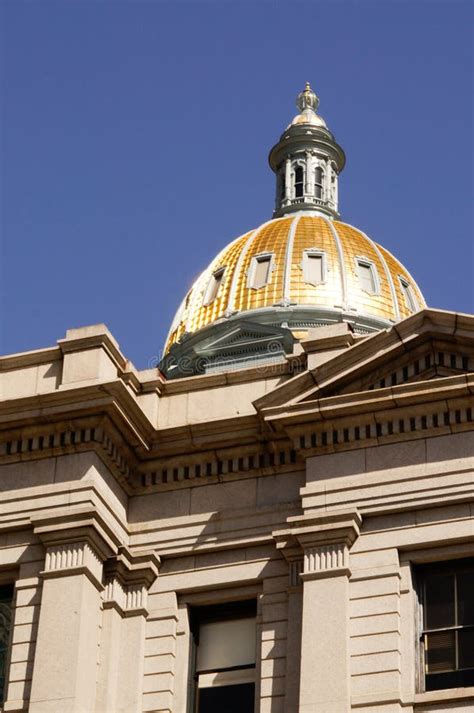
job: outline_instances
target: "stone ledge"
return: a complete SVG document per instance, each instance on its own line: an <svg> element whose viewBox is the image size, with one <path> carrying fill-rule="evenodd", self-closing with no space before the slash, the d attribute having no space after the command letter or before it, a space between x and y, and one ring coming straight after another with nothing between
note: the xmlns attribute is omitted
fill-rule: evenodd
<svg viewBox="0 0 474 713"><path fill-rule="evenodd" d="M403 705L417 705L443 702L448 703L459 701L474 700L474 687L467 687L465 688L445 689L421 693L415 694L413 701L404 702Z"/></svg>

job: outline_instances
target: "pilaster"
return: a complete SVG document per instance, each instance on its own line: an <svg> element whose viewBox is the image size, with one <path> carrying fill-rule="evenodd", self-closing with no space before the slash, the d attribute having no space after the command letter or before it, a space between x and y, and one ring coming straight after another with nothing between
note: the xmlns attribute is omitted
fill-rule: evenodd
<svg viewBox="0 0 474 713"><path fill-rule="evenodd" d="M303 583L300 659L301 663L298 708L299 713L348 713L350 708L349 631L349 550L359 533L361 518L357 510L316 512L288 519L289 530L274 533L278 548L290 561L290 576L295 576L298 547L302 561L302 571L299 576Z"/></svg>
<svg viewBox="0 0 474 713"><path fill-rule="evenodd" d="M153 552L131 553L124 547L120 547L118 553L106 561L104 568L105 586L103 592L103 608L101 652L96 707L97 713L107 710L112 710L116 713L138 713L142 710L141 703L144 670L146 618L148 614L147 601L149 588L157 577L160 560Z"/></svg>
<svg viewBox="0 0 474 713"><path fill-rule="evenodd" d="M42 573L43 586L29 710L33 713L64 713L94 710L101 622L102 560L101 554L92 546L85 531L81 542L76 531L70 542L56 543L47 546L44 569ZM68 539L64 531L63 538Z"/></svg>
<svg viewBox="0 0 474 713"><path fill-rule="evenodd" d="M286 658L286 674L285 711L297 711L299 702L300 678L303 596L303 582L301 576L304 565L303 552L296 538L289 532L274 533L278 548L288 562L288 595L287 618L288 622Z"/></svg>

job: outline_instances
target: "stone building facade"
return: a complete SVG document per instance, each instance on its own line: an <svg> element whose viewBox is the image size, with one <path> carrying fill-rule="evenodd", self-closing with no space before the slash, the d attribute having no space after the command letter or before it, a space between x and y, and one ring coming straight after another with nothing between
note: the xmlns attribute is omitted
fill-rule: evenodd
<svg viewBox="0 0 474 713"><path fill-rule="evenodd" d="M345 159L317 112L317 101L308 86L298 99L299 113L270 155L277 178L277 206L274 221L234 241L203 274L184 301L173 324L161 369L136 370L104 325L72 329L53 347L0 358L0 710L37 713L429 713L472 711L474 704L474 498L473 462L474 318L427 308L413 278L386 250L337 219L337 177Z"/></svg>

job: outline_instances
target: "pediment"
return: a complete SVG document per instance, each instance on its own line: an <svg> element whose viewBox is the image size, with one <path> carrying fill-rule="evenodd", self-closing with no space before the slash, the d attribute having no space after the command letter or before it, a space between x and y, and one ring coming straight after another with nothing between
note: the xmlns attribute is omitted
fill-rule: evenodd
<svg viewBox="0 0 474 713"><path fill-rule="evenodd" d="M160 363L160 369L170 379L218 370L237 368L242 364L259 363L266 360L292 353L295 338L290 329L248 321L240 318L238 319L224 319L185 337L171 347L169 352Z"/></svg>
<svg viewBox="0 0 474 713"><path fill-rule="evenodd" d="M312 369L305 371L253 403L258 410L287 407L331 396L363 392L386 388L395 388L404 384L452 376L474 371L474 317L433 310L423 310L387 330L371 335L349 347L327 361Z"/></svg>
<svg viewBox="0 0 474 713"><path fill-rule="evenodd" d="M290 330L268 325L264 325L248 321L240 321L236 323L229 322L215 327L207 340L201 340L195 351L199 354L209 354L218 353L225 351L229 348L233 351L239 348L246 349L256 346L260 349L265 348L265 345L272 343L281 344L284 342L289 347L294 341Z"/></svg>

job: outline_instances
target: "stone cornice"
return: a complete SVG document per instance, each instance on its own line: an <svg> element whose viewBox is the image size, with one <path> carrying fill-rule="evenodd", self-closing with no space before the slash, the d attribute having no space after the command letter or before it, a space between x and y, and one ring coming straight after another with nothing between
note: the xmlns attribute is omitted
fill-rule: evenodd
<svg viewBox="0 0 474 713"><path fill-rule="evenodd" d="M115 381L104 390L98 386L78 388L32 399L16 400L23 405L23 427L4 430L0 435L0 454L5 462L15 462L94 449L129 493L151 488L166 489L223 477L248 477L252 474L283 471L296 466L301 457L337 451L473 429L472 395L474 391L474 373L465 375L405 384L398 386L304 402L289 407L265 410L263 421L258 415L226 419L155 431L124 384ZM131 418L138 411L145 420L146 433ZM28 409L33 399L36 409ZM4 401L3 418L7 417ZM13 402L6 402L10 411Z"/></svg>
<svg viewBox="0 0 474 713"><path fill-rule="evenodd" d="M308 547L315 547L319 545L338 544L344 544L350 547L358 536L362 518L356 508L347 510L343 509L337 510L308 512L301 516L288 517L287 521L290 531L279 531L274 533L278 548L285 549L287 546L285 537L290 536L289 543L295 540L303 550Z"/></svg>
<svg viewBox="0 0 474 713"><path fill-rule="evenodd" d="M124 546L120 546L116 555L108 559L105 566L105 573L106 577L115 578L124 586L137 585L143 585L148 588L155 580L158 575L159 568L161 563L160 557L154 551L136 551L132 552Z"/></svg>
<svg viewBox="0 0 474 713"><path fill-rule="evenodd" d="M50 457L91 450L97 453L128 493L160 489L171 489L223 479L242 478L299 468L308 456L473 429L474 373L463 374L429 379L415 371L414 380L398 383L394 373L394 386L382 388L381 372L367 387L360 384L354 392L331 395L318 387L337 384L350 385L349 376L402 352L419 360L419 341L428 338L452 340L452 345L464 342L472 346L472 317L425 309L387 331L357 341L328 362L294 377L256 401L257 413L160 429L148 417L137 395L144 392L173 394L265 378L257 369L187 378L165 384L155 371L137 372L119 351L117 343L103 325L70 331L59 347L11 357L44 364L62 358L73 360L84 351L95 350L98 364L92 380L75 382L76 371L71 367L68 381L53 391L0 402L0 455L6 463ZM467 349L464 356L450 354L455 368L463 371L471 360ZM353 340L349 332L338 334L325 332L329 345ZM318 346L310 340L306 346L310 353Z"/></svg>
<svg viewBox="0 0 474 713"><path fill-rule="evenodd" d="M388 330L384 330L357 341L353 346L344 350L338 355L315 368L300 375L276 388L253 403L259 412L281 406L289 406L294 398L298 400L310 397L311 392L323 392L330 388L334 389L338 383L345 383L359 376L362 370L376 367L383 363L396 362L400 355L408 353L418 345L431 339L443 340L450 343L464 344L474 349L474 317L470 315L425 309L402 321Z"/></svg>
<svg viewBox="0 0 474 713"><path fill-rule="evenodd" d="M152 551L131 551L128 545L121 543L116 534L97 510L92 503L42 513L30 517L35 535L39 538L46 548L45 565L41 576L45 579L81 574L86 575L99 590L104 592L104 607L117 606L124 615L146 614L146 603L147 591L158 575L160 557Z"/></svg>
<svg viewBox="0 0 474 713"><path fill-rule="evenodd" d="M61 546L65 544L86 542L97 554L103 560L116 555L123 546L116 534L92 503L75 506L70 506L57 510L53 510L31 515L30 520L34 532L46 547Z"/></svg>
<svg viewBox="0 0 474 713"><path fill-rule="evenodd" d="M59 421L66 418L70 422L72 418L83 415L108 414L127 438L131 446L142 445L146 450L154 430L153 425L147 417L128 388L120 378L112 381L76 386L70 384L68 388L37 395L0 401L0 428L5 429L27 426L39 421L43 422Z"/></svg>
<svg viewBox="0 0 474 713"><path fill-rule="evenodd" d="M30 367L35 365L48 363L56 361L60 361L62 357L62 353L59 347L51 347L24 352L8 355L0 356L0 371L8 371Z"/></svg>
<svg viewBox="0 0 474 713"><path fill-rule="evenodd" d="M420 404L428 404L434 402L445 402L453 398L471 397L474 392L474 372L432 380L402 384L387 388L333 396L265 409L262 413L263 419L275 428L283 427L284 429L309 422L337 419L368 413L384 412L388 409L397 409Z"/></svg>

